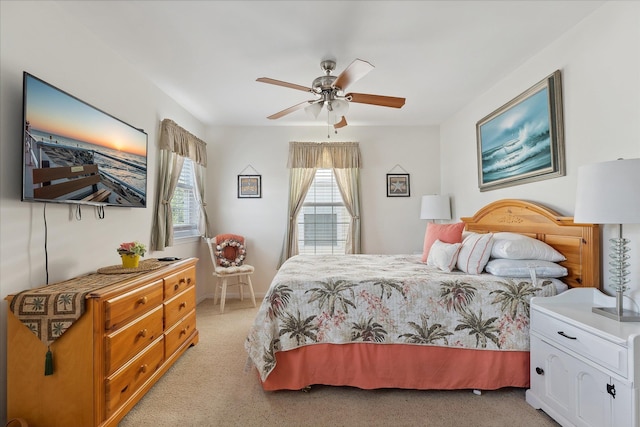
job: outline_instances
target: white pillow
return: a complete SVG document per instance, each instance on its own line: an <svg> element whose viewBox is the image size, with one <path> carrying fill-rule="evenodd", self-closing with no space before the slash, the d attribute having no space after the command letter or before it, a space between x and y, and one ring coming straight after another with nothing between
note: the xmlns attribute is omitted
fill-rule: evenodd
<svg viewBox="0 0 640 427"><path fill-rule="evenodd" d="M483 270L491 254L493 242L493 233L469 233L463 241L458 257L456 266L460 270L469 274L480 274Z"/></svg>
<svg viewBox="0 0 640 427"><path fill-rule="evenodd" d="M542 260L553 262L557 262L566 260L566 258L552 247L541 241L521 234L506 232L494 233L494 241L491 253L491 258Z"/></svg>
<svg viewBox="0 0 640 427"><path fill-rule="evenodd" d="M497 276L514 277L531 277L531 268L535 268L536 277L545 278L557 278L567 276L568 270L564 267L558 264L552 262L540 260L522 260L500 259L492 259L486 265L485 270L489 273Z"/></svg>
<svg viewBox="0 0 640 427"><path fill-rule="evenodd" d="M455 267L458 253L462 244L460 243L456 243L450 244L441 242L440 240L436 240L431 247L427 261L427 265L436 267L443 271L450 272Z"/></svg>

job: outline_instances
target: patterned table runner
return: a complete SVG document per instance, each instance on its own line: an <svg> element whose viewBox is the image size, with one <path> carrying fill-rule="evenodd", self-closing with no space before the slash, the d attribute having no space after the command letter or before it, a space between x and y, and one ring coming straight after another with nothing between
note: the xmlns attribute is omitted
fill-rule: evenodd
<svg viewBox="0 0 640 427"><path fill-rule="evenodd" d="M14 315L38 337L44 344L48 346L63 334L85 312L85 296L91 292L145 272L171 264L167 262L161 262L156 259L141 261L139 269L128 268L123 270L120 266L104 267L106 274L100 274L102 269L97 273L90 274L65 281L18 293L11 302L10 307Z"/></svg>

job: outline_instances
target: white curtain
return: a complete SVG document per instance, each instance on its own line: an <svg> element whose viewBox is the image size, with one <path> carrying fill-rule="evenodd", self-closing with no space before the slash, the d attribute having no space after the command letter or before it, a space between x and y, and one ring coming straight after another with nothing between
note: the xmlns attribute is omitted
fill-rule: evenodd
<svg viewBox="0 0 640 427"><path fill-rule="evenodd" d="M318 168L333 169L345 205L351 217L347 240L346 253L360 253L361 249L360 240L360 207L359 170L361 163L359 146L358 142L330 143L290 142L288 165L290 169L288 216L287 225L279 266L292 256L298 254L297 235L297 217Z"/></svg>
<svg viewBox="0 0 640 427"><path fill-rule="evenodd" d="M208 238L213 237L209 229L209 222L204 199L206 176L206 168L200 164L194 164L194 172L196 188L195 197L201 211L200 221L198 225L198 230L201 236Z"/></svg>
<svg viewBox="0 0 640 427"><path fill-rule="evenodd" d="M346 208L350 215L350 222L345 249L345 254L357 254L361 253L360 218L360 205L359 168L334 168L333 171Z"/></svg>
<svg viewBox="0 0 640 427"><path fill-rule="evenodd" d="M197 187L196 198L200 205L202 216L200 233L208 236L209 225L204 203L204 180L207 160L206 143L176 124L175 122L169 119L164 119L161 124L160 138L159 142L160 154L158 189L158 194L151 236L151 250L162 250L166 247L173 245L173 228L171 206L171 202L182 168L185 157L193 161Z"/></svg>

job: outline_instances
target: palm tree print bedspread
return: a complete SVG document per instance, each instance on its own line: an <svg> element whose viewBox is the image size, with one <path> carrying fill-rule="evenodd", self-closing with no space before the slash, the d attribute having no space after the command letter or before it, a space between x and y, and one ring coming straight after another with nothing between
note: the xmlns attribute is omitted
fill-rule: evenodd
<svg viewBox="0 0 640 427"><path fill-rule="evenodd" d="M297 255L283 264L274 279L257 315L245 343L246 350L264 381L275 366L275 353L318 343L396 343L507 351L529 350L529 299L534 296L552 296L556 294L555 279L540 279L534 284L528 279L499 277L488 274L468 275L458 271L447 273L421 263L419 255Z"/></svg>

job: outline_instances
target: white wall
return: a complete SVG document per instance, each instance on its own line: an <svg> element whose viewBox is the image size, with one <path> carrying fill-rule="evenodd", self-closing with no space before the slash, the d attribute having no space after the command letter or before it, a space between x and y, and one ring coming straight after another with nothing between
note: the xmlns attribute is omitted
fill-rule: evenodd
<svg viewBox="0 0 640 427"><path fill-rule="evenodd" d="M46 210L49 284L95 271L100 267L120 263L116 249L122 241L137 240L149 244L157 175L157 136L160 120L170 117L196 135L204 134L204 126L121 59L117 54L104 46L77 22L69 19L53 2L13 2L1 1L0 50L1 54L0 109L0 298L0 425L6 417L6 304L3 299L9 294L44 285L46 280L44 244L45 240L44 203L21 203L22 119L22 72L27 71L134 126L142 128L148 133L149 175L147 209L105 208L105 219L97 219L93 208L82 208L82 221L74 220L74 210L66 205L48 204ZM174 247L165 252L182 257L198 255L199 246L193 243ZM155 257L162 253L148 254Z"/></svg>
<svg viewBox="0 0 640 427"><path fill-rule="evenodd" d="M420 199L423 194L437 194L440 186L438 127L395 128L391 127L346 127L327 140L326 127L220 127L209 129L206 136L208 143L208 156L207 208L214 233L236 233L246 236L248 246L246 262L256 267L253 282L257 294L264 295L275 273L282 247L287 218L288 186L289 172L287 168L289 141L356 141L360 143L363 166L361 172L362 204L362 250L366 253L412 253L421 250L426 222L419 219ZM262 199L237 199L237 174L254 174L254 168L262 177ZM386 174L393 169L392 173L410 173L410 197L386 197ZM210 284L209 293L214 290Z"/></svg>
<svg viewBox="0 0 640 427"><path fill-rule="evenodd" d="M540 53L532 58L490 90L468 105L441 125L441 154L442 192L455 194L454 216L470 216L480 207L492 201L505 198L521 198L543 203L563 215L572 216L574 211L577 170L581 165L620 158L640 158L640 2L609 2ZM478 190L475 125L479 120L550 74L557 69L562 70L565 129L566 176L482 193ZM631 295L640 305L640 225L624 226L624 235L632 239ZM608 254L608 239L615 236L616 226L605 226L603 236L603 256ZM603 277L608 285L608 274L605 270Z"/></svg>
<svg viewBox="0 0 640 427"><path fill-rule="evenodd" d="M490 201L510 197L539 201L567 216L573 214L577 167L583 164L620 157L640 157L640 4L632 2L608 3L575 28L437 128L369 128L347 127L329 140L360 141L362 154L363 250L368 253L409 253L421 250L425 221L418 219L421 194L452 194L455 217L470 215ZM326 141L325 128L206 128L139 74L130 65L95 39L81 24L68 18L52 2L0 2L0 173L0 297L45 283L43 204L20 203L22 70L28 71L131 124L145 129L149 135L149 204L155 200L157 153L156 145L159 122L167 116L208 142L209 161L207 201L214 232L234 232L247 235L250 253L247 260L256 266L256 289L263 294L273 276L280 253L286 218L288 171L285 167L289 141ZM567 168L566 177L482 193L477 190L475 122L557 69L563 70ZM99 220L91 210L84 209L82 221L76 221L68 206L47 206L49 282L61 281L118 262L115 249L121 241L137 239L149 244L152 209L107 209L105 219ZM202 243L188 243L167 249L166 255L200 256L198 299L210 292L207 270L209 264ZM237 175L250 164L263 176L263 197L259 199L236 199ZM411 198L386 198L385 176L397 163L411 175ZM0 384L6 384L6 304L0 304ZM640 225L625 228L625 233L634 239L633 283L639 283ZM6 417L5 388L1 386L0 422ZM634 295L640 296L637 284ZM612 233L607 227L605 237Z"/></svg>
<svg viewBox="0 0 640 427"><path fill-rule="evenodd" d="M326 141L326 127L302 128L218 128L208 129L98 40L78 22L71 19L50 2L1 2L0 7L1 96L0 157L0 297L44 285L46 281L44 203L21 203L22 117L22 72L27 71L134 126L142 128L148 133L148 209L106 208L105 219L98 219L92 208L82 208L82 221L74 219L74 210L66 205L48 204L46 208L46 228L49 284L95 271L99 268L120 262L116 250L121 242L136 239L148 245L156 193L159 122L167 117L207 141L210 159L207 202L214 231L236 232L247 236L250 250L248 261L256 265L256 289L258 294L264 294L274 274L281 248L286 216L288 173L286 166L289 140ZM362 171L363 203L363 249L368 252L387 253L420 251L425 224L419 218L420 195L438 192L440 184L438 128L434 127L399 128L365 128L347 127L328 140L360 141L364 167ZM148 254L151 258L165 255L201 257L198 269L198 301L211 293L210 261L204 244L197 240ZM236 199L237 174L250 164L263 176L263 195L261 199ZM397 163L411 175L411 198L386 198L386 175ZM6 327L7 303L0 304L0 425L6 417Z"/></svg>

